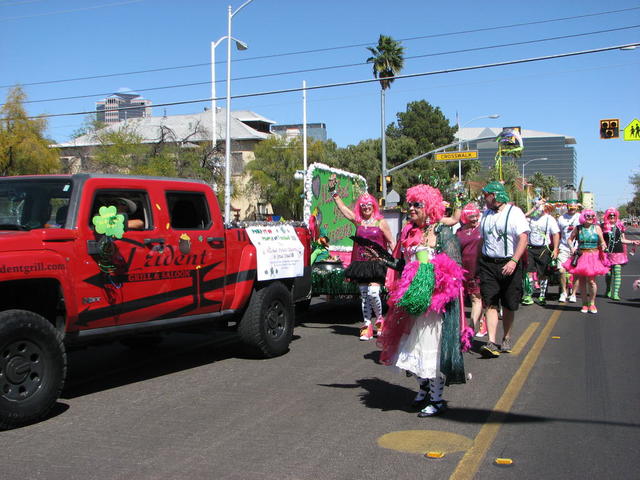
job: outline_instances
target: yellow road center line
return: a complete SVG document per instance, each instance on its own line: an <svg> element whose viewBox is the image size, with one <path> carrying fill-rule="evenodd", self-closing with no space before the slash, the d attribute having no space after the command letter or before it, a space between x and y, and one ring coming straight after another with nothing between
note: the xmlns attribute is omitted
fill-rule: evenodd
<svg viewBox="0 0 640 480"><path fill-rule="evenodd" d="M502 396L495 405L491 414L475 438L473 447L464 455L449 480L469 480L473 479L481 463L492 444L506 417L537 360L553 329L562 311L558 310L553 313L529 352L507 386Z"/></svg>
<svg viewBox="0 0 640 480"><path fill-rule="evenodd" d="M529 341L532 336L539 325L539 322L532 322L525 331L520 337L512 350L511 355L519 355Z"/></svg>

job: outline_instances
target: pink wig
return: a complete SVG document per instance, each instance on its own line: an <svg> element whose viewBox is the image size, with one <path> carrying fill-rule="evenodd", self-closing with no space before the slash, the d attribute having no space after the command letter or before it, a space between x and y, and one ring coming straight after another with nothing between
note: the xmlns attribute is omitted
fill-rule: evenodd
<svg viewBox="0 0 640 480"><path fill-rule="evenodd" d="M420 202L424 204L425 212L428 218L429 218L428 223L437 223L442 217L444 215L445 209L442 196L439 190L428 185L420 184L408 189L406 193L406 200L409 202Z"/></svg>
<svg viewBox="0 0 640 480"><path fill-rule="evenodd" d="M427 224L437 223L443 216L445 209L440 191L428 185L422 184L409 188L406 193L406 200L409 202L420 202L424 204L425 213L427 217ZM401 233L401 243L406 248L420 244L423 234L422 230L410 221L403 229Z"/></svg>
<svg viewBox="0 0 640 480"><path fill-rule="evenodd" d="M593 221L594 225L597 221L597 217L596 212L590 209L586 209L581 212L579 219L579 222L581 225L585 223L585 216L587 215L591 215L594 217Z"/></svg>
<svg viewBox="0 0 640 480"><path fill-rule="evenodd" d="M372 203L373 207L373 211L372 216L375 220L379 220L383 218L383 217L380 213L377 201L375 197L368 193L366 193L361 195L357 198L356 203L354 210L355 219L357 223L361 223L363 219L361 211L360 203Z"/></svg>
<svg viewBox="0 0 640 480"><path fill-rule="evenodd" d="M473 203L469 203L464 206L461 212L460 222L464 224L469 223L469 216L473 215L478 216L480 215L480 211L478 207Z"/></svg>
<svg viewBox="0 0 640 480"><path fill-rule="evenodd" d="M609 215L615 215L615 219L614 223L621 231L625 231L624 225L619 219L619 211L611 206L610 208L605 211L603 225L602 223L602 228L604 232L610 232L612 229L612 225L609 221Z"/></svg>

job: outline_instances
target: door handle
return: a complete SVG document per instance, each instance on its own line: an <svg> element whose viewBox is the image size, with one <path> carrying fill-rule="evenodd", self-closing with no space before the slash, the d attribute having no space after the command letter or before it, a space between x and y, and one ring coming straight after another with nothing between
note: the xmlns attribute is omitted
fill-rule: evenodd
<svg viewBox="0 0 640 480"><path fill-rule="evenodd" d="M216 249L220 249L224 248L224 237L207 237L207 242L209 243L210 247Z"/></svg>
<svg viewBox="0 0 640 480"><path fill-rule="evenodd" d="M148 238L144 239L144 245L150 248L152 248L158 251L162 252L164 248L165 240L164 238ZM158 247L153 247L154 243L158 245Z"/></svg>

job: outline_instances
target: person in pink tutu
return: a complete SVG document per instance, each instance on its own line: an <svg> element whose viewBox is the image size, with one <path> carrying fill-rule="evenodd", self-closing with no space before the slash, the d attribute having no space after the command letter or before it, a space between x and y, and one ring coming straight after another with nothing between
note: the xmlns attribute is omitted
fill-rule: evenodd
<svg viewBox="0 0 640 480"><path fill-rule="evenodd" d="M594 314L598 312L595 303L597 291L596 276L605 275L609 272L608 263L604 253L606 246L601 227L596 224L596 214L593 210L585 209L580 216L580 225L571 232L570 243L576 241L578 245L571 248L571 256L563 265L566 270L578 278L583 306L580 312Z"/></svg>
<svg viewBox="0 0 640 480"><path fill-rule="evenodd" d="M410 376L415 376L420 389L413 402L414 408L421 408L418 417L428 417L439 414L445 410L446 404L442 397L445 384L465 383L464 362L460 348L468 346L473 331L460 325L465 319L461 316L460 303L464 277L458 240L449 227L440 223L444 210L440 191L430 186L422 184L408 189L406 194L409 221L401 231L398 245L394 252L395 262L389 264L398 274L390 288L389 305L383 333L377 342L382 350L380 357L381 363L403 370Z"/></svg>
<svg viewBox="0 0 640 480"><path fill-rule="evenodd" d="M469 203L463 207L460 217L461 227L456 231L456 235L460 243L462 258L462 265L465 271L464 278L464 286L465 292L469 297L471 305L470 323L479 336L485 336L487 331L485 321L481 322L482 308L482 300L480 290L480 282L477 270L479 251L482 239L479 226L480 210L474 203Z"/></svg>
<svg viewBox="0 0 640 480"><path fill-rule="evenodd" d="M366 248L354 242L350 264L345 271L345 278L358 283L361 296L361 304L363 316L363 324L359 333L360 340L366 341L372 339L374 334L373 327L374 322L378 336L382 332L384 321L382 314L382 304L380 296L381 289L384 284L387 270L385 266L381 261L371 258L368 254ZM385 250L393 250L395 243L389 226L379 210L377 200L371 195L366 193L359 196L353 210L346 205L340 197L337 187L338 181L335 174L331 174L328 184L330 193L338 209L346 219L352 222L356 227L356 236L369 240L377 244Z"/></svg>
<svg viewBox="0 0 640 480"><path fill-rule="evenodd" d="M604 219L601 226L606 246L605 254L610 265L610 270L606 277L607 289L607 297L613 300L620 300L619 291L622 279L621 274L622 266L628 263L626 248L626 244L640 245L640 241L628 240L625 236L625 226L619 219L619 211L614 208L610 208L605 211Z"/></svg>

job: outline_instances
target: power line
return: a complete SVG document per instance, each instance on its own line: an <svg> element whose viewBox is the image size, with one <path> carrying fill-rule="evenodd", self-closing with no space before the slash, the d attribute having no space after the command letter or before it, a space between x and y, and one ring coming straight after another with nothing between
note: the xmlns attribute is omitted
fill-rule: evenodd
<svg viewBox="0 0 640 480"><path fill-rule="evenodd" d="M563 21L611 14L625 12L640 9L640 7L630 7L630 8L566 17L506 25L489 27L436 34L399 39L399 41L408 41L449 36L511 28ZM23 86L30 86L59 83L84 80L90 80L100 78L108 78L118 76L123 76L191 68L206 66L210 66L210 62L206 63L201 63L185 65L116 73L95 75L82 77L34 82L26 83L22 83ZM371 46L372 42L309 50L290 52L253 57L243 58L238 58L235 62L249 61L279 57L322 52L335 50ZM10 88L14 85L0 85L0 88ZM222 63L225 61L219 61L215 63Z"/></svg>
<svg viewBox="0 0 640 480"><path fill-rule="evenodd" d="M146 0L130 0L126 1L112 3L73 9L60 11L37 14L22 16L12 17L8 17L0 18L0 21L5 21L23 19L33 18L47 16L62 14L71 13L82 11L94 10L107 7L116 6L120 6L135 3L139 3Z"/></svg>
<svg viewBox="0 0 640 480"><path fill-rule="evenodd" d="M468 71L542 61L583 55L640 46L640 43L632 43L586 50L521 59L470 66L445 69L419 73L398 75L393 77L388 77L389 80L393 80L413 78ZM313 86L307 86L306 90L314 90L371 83L380 81L377 78L371 79L358 80ZM234 99L298 92L305 90L301 87L235 95L232 98ZM94 114L98 110L91 110L87 111L54 114L47 114L25 117L31 119ZM171 106L197 103L210 102L212 98L201 99L170 102L155 105L155 107ZM113 111L128 110L140 107L121 107L116 109L109 109ZM221 100L226 97L217 97L216 100ZM13 120L10 118L2 118L1 120Z"/></svg>
<svg viewBox="0 0 640 480"><path fill-rule="evenodd" d="M406 60L439 56L462 53L530 44L592 35L636 28L640 27L640 25L631 25L631 26L588 32L517 42L455 50L418 55L405 57ZM233 78L233 81L245 80L287 75L313 72L334 69L347 68L366 65L366 61L357 63L319 67L290 71L272 73L241 77ZM101 93L43 99L25 101L23 104L38 103L105 96L111 95L113 92ZM134 92L146 92L167 89L180 88L210 84L210 81L197 82L139 89L133 89ZM225 82L225 79L220 79L215 82L220 83Z"/></svg>

